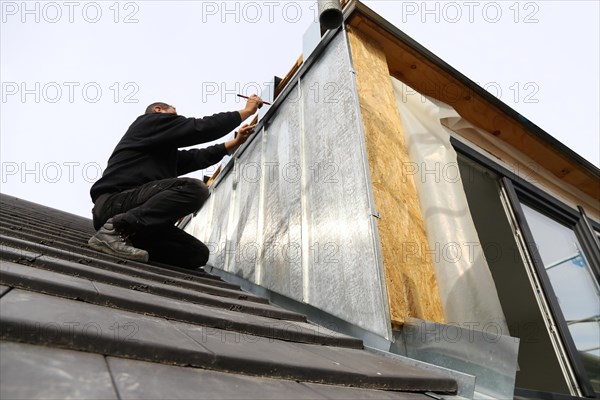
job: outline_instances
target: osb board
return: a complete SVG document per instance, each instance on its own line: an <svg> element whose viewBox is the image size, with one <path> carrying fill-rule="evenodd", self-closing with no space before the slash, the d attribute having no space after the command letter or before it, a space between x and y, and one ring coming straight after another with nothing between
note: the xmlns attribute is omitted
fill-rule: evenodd
<svg viewBox="0 0 600 400"><path fill-rule="evenodd" d="M443 322L443 314L434 270L427 250L428 246L416 189L412 176L402 176L403 163L410 162L399 115L396 105L385 56L383 49L379 47L359 31L350 28L348 32L353 61L357 79L359 99L376 206L381 218L378 223L392 324L402 324L410 317L439 322ZM406 249L409 245L411 249L418 248L416 254L408 256Z"/></svg>
<svg viewBox="0 0 600 400"><path fill-rule="evenodd" d="M600 199L600 181L597 176L566 155L560 152L549 143L528 130L518 121L505 113L458 79L429 60L401 40L397 38L360 13L356 13L350 20L350 26L357 28L366 33L382 47L387 59L390 74L422 94L432 97L452 106L462 117L514 147L523 153L564 182L574 186L595 199Z"/></svg>

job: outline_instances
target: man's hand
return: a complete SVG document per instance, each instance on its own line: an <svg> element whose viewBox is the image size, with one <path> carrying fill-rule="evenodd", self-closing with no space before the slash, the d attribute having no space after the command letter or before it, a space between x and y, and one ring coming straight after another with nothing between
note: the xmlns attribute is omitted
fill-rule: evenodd
<svg viewBox="0 0 600 400"><path fill-rule="evenodd" d="M263 100L255 94L251 95L246 102L246 107L239 112L243 121L257 112L257 110L263 106Z"/></svg>
<svg viewBox="0 0 600 400"><path fill-rule="evenodd" d="M229 155L233 154L242 144L246 142L250 135L254 134L254 129L256 125L252 125L244 124L237 133L234 139L225 143L225 147Z"/></svg>
<svg viewBox="0 0 600 400"><path fill-rule="evenodd" d="M236 137L234 140L238 141L240 145L246 142L246 141L250 135L254 134L254 129L257 125L252 125L244 124L237 133Z"/></svg>

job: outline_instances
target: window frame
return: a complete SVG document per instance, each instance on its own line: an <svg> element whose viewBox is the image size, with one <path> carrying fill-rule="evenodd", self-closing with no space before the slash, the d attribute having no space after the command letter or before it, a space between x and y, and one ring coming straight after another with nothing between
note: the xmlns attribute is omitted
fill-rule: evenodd
<svg viewBox="0 0 600 400"><path fill-rule="evenodd" d="M593 228L592 221L587 216L584 209L580 206L578 207L581 217L577 222L574 228L575 233L580 240L584 252L588 258L597 282L600 282L600 240L598 237L598 232Z"/></svg>
<svg viewBox="0 0 600 400"><path fill-rule="evenodd" d="M552 219L572 228L582 247L584 253L596 278L596 283L600 283L600 244L594 231L600 231L600 224L588 218L580 205L577 210L570 207L535 186L513 172L502 166L451 136L451 143L455 151L489 169L498 175L500 183L505 189L525 242L526 249L530 256L551 311L553 318L583 396L594 398L600 394L594 391L587 373L574 342L548 275L535 244L536 243L520 203L522 202Z"/></svg>

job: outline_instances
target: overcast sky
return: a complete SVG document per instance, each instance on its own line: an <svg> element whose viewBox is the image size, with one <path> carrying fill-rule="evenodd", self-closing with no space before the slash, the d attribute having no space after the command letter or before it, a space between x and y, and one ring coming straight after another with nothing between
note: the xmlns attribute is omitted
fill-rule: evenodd
<svg viewBox="0 0 600 400"><path fill-rule="evenodd" d="M1 192L88 217L92 206L88 189L100 175L114 146L146 105L157 100L174 104L181 115L199 117L217 112L241 109L243 105L233 93L254 93L275 75L284 76L302 52L302 36L316 16L313 1L131 1L71 1L43 2L1 1L1 150ZM369 6L442 59L486 89L595 165L600 165L599 120L599 7L597 1L476 2L394 1L365 1Z"/></svg>

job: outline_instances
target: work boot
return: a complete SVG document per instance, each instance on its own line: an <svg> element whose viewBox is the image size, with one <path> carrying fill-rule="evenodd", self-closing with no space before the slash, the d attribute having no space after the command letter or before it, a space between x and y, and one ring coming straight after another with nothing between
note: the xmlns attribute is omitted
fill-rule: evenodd
<svg viewBox="0 0 600 400"><path fill-rule="evenodd" d="M109 219L95 235L89 239L88 244L91 248L104 253L117 256L136 261L148 262L149 256L148 252L144 250L136 248L132 245L125 234L116 229L112 218Z"/></svg>

